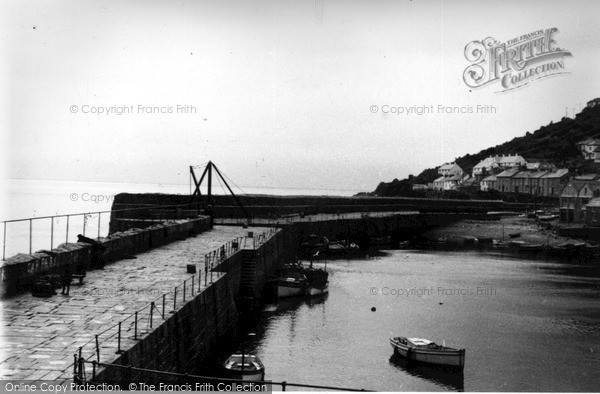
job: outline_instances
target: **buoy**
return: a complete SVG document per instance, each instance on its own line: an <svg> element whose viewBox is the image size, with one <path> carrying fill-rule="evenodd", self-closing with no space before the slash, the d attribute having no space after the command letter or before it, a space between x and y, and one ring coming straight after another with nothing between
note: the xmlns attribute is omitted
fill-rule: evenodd
<svg viewBox="0 0 600 394"><path fill-rule="evenodd" d="M376 310L376 307L372 307L371 310L373 312L377 311Z"/></svg>

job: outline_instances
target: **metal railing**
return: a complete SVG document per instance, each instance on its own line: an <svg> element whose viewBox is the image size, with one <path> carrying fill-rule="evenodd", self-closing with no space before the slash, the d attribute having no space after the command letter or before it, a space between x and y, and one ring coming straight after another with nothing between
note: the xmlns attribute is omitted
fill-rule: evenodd
<svg viewBox="0 0 600 394"><path fill-rule="evenodd" d="M112 348L117 350L111 356L123 353L122 342L125 340L141 340L142 336L150 332L168 318L169 314L173 314L182 306L198 294L202 292L201 283L201 271L197 275L195 274L182 282L171 291L164 293L142 308L137 310L101 332L97 334L92 338L79 346L78 351L79 357L86 361L95 358L96 362L101 362L101 348L105 349ZM94 349L86 355L82 354L90 344Z"/></svg>
<svg viewBox="0 0 600 394"><path fill-rule="evenodd" d="M64 243L69 243L69 235L78 232L74 228L81 229L81 234L86 237L86 229L96 222L96 232L90 236L96 235L99 239L101 236L101 228L103 223L109 224L110 217L108 221L102 221L102 214L110 214L118 212L130 212L146 210L154 211L160 214L152 220L163 220L168 219L168 212L163 209L172 208L182 208L186 207L197 208L197 203L190 203L188 204L166 205L157 205L144 207L113 210L98 211L79 213L34 217L1 221L3 230L2 243L2 261L6 260L6 248L7 242L8 224L24 223L28 226L28 230L24 231L28 234L28 250L30 255L34 248L34 223L49 221L44 232L49 231L49 239L45 247L54 248L56 230L55 226L61 218L65 218L64 229ZM72 223L72 218L77 218L82 217L77 223Z"/></svg>
<svg viewBox="0 0 600 394"><path fill-rule="evenodd" d="M254 381L250 382L246 380L206 376L153 370L117 364L110 364L85 360L74 354L73 370L73 381L81 385L88 383L92 383L96 377L100 367L122 369L131 372L142 372L148 374L152 374L168 378L178 378L180 384L192 382L202 382L211 384L228 383L252 384L258 386L264 385L272 391L272 386L275 385L281 387L281 391L285 391L289 387L318 389L323 390L333 390L355 392L371 392L372 390L349 388L337 386L329 386L288 382L286 381ZM92 364L92 372L90 381L87 378L85 364Z"/></svg>
<svg viewBox="0 0 600 394"><path fill-rule="evenodd" d="M95 358L97 362L101 361L100 348L116 348L116 354L123 354L122 345L123 340L129 339L135 341L140 340L143 335L152 331L154 327L166 320L169 315L176 312L179 308L202 292L202 272L200 271L182 282L171 291L163 294L140 309L122 319L116 324L109 327L78 347L78 357L86 361ZM250 236L236 238L209 253L205 254L204 269L204 280L205 290L208 285L213 283L213 275L220 277L219 272L212 273L219 264L242 249L257 248L263 244L280 229L271 228L263 233ZM84 347L94 346L93 350L84 356Z"/></svg>

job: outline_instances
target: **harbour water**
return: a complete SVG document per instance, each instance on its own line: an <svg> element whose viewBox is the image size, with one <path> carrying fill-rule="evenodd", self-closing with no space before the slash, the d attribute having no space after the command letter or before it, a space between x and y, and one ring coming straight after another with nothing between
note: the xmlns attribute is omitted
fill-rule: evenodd
<svg viewBox="0 0 600 394"><path fill-rule="evenodd" d="M327 266L330 276L330 292L325 298L310 300L287 300L267 305L255 329L256 335L247 346L257 354L266 366L266 379L272 380L388 391L596 391L600 385L600 274L598 268L565 262L518 258L514 256L470 251L443 252L392 250L379 257L362 260L331 260ZM393 358L389 338L393 336L423 337L448 346L466 348L466 365L463 374L420 366L409 365Z"/></svg>

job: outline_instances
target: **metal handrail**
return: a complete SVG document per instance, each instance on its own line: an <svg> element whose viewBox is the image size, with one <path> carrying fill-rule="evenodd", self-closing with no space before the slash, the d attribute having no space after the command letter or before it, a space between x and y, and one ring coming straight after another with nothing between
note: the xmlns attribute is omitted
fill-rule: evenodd
<svg viewBox="0 0 600 394"><path fill-rule="evenodd" d="M69 219L72 217L84 216L83 229L83 234L85 237L86 226L87 222L84 217L98 215L98 224L97 228L98 232L97 237L100 238L101 219L101 215L106 213L129 212L144 210L155 210L167 208L178 208L191 206L196 207L198 203L189 203L185 204L163 205L156 205L134 208L130 208L111 210L56 215L35 217L20 219L15 219L0 221L3 227L2 250L2 260L6 261L6 243L7 225L8 223L29 222L29 254L32 254L33 244L32 234L33 232L33 221L37 221L51 218L50 249L53 249L54 245L54 218L67 218L65 233L66 231L65 242L68 242L69 234Z"/></svg>
<svg viewBox="0 0 600 394"><path fill-rule="evenodd" d="M162 300L162 313L158 313L166 321L167 296L172 295L172 313L177 310L178 300L178 294L180 294L182 305L186 303L186 295L191 294L192 298L196 295L201 293L201 280L202 274L200 271L196 280L196 273L173 288L173 291L165 293L155 299L148 304L127 316L114 325L97 334L88 341L79 346L80 358L84 347L96 340L96 346L95 352L82 359L87 360L95 356L99 362L100 358L99 353L99 337L104 334L114 329L118 330L108 337L102 339L105 341L112 338L117 334L117 353L121 352L121 332L122 324L133 317L134 331L134 340L138 340L138 323L144 319L139 313L149 308L147 324L152 328L154 318L153 314L154 310L159 308L156 305L158 301ZM205 255L205 286L208 285L208 278L210 270L210 283L213 283L213 272L219 263L230 257L242 249L242 240L246 248L249 237L239 237L230 241L213 251ZM265 241L279 230L275 228L271 228L265 232L255 236ZM255 238L253 236L253 242L252 247L256 248ZM238 242L238 248L234 247L234 242ZM178 293L180 288L182 288L182 292ZM191 286L186 285L191 281ZM220 253L224 250L224 254Z"/></svg>

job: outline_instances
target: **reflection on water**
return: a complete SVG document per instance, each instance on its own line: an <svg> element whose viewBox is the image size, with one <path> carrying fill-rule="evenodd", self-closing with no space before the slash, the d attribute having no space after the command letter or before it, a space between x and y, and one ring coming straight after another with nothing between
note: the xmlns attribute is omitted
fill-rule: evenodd
<svg viewBox="0 0 600 394"><path fill-rule="evenodd" d="M270 380L385 391L595 391L600 385L600 289L600 281L590 266L579 269L577 264L511 255L497 255L475 251L433 251L397 250L377 258L328 261L327 269L330 273L329 295L315 299L287 299L268 305L259 317L249 348L260 357L266 367L266 378ZM453 347L466 349L466 362L463 375L421 365L408 365L402 360L391 359L393 352L388 339L393 336L422 337Z"/></svg>
<svg viewBox="0 0 600 394"><path fill-rule="evenodd" d="M464 371L442 366L429 365L408 360L394 353L389 360L390 364L396 367L400 370L413 376L428 380L440 386L441 387L457 391L464 391Z"/></svg>

